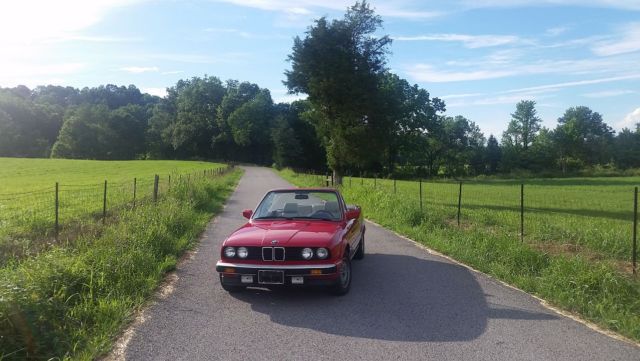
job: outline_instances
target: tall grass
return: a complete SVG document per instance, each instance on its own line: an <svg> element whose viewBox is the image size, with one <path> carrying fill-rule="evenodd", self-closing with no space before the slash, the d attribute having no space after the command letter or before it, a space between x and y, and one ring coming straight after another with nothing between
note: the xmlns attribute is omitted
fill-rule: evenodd
<svg viewBox="0 0 640 361"><path fill-rule="evenodd" d="M519 217L516 210L497 207L479 207L492 201L518 205L519 189L513 181L499 184L505 194L500 197L498 188L492 190L490 185L477 185L476 198L470 197L468 202L478 207L464 207L462 227L457 227L455 220L457 211L457 185L429 183L432 198L425 197L422 210L420 209L417 184L409 182L396 184L398 193L394 194L392 181L383 182L371 179L346 179L341 190L347 202L361 205L367 218L522 289L535 294L566 310L577 313L586 319L640 342L640 281L618 267L619 258L630 248L621 244L627 240L617 239L617 219L605 217L594 225L589 217L580 217L575 214L564 215L556 209L545 216L543 211L527 217L527 226L530 230L525 242L520 242L517 228ZM578 211L594 198L611 203L611 208L615 209L616 196L608 195L605 185L601 185L600 194L575 192L565 193L563 200L575 197L588 198L583 202L565 204L564 208ZM583 245L606 256L594 258L590 252L576 252L550 251L548 245L558 241ZM279 173L297 186L320 186L319 177L284 170ZM551 183L547 189L543 187L531 196L539 201L554 187ZM508 187L513 187L516 192L513 198ZM550 199L550 203L563 203L557 199ZM411 197L404 193L411 186ZM437 199L447 199L439 203ZM473 189L466 188L471 194ZM487 197L479 198L483 194Z"/></svg>
<svg viewBox="0 0 640 361"><path fill-rule="evenodd" d="M56 246L33 257L11 262L0 270L0 359L92 359L110 349L114 337L125 323L130 320L135 310L141 307L150 296L166 272L173 269L180 255L195 244L198 235L214 213L218 212L240 177L240 170L220 177L212 178L203 177L187 182L178 183L156 203L146 201L135 208L124 208L97 232L79 234L72 247Z"/></svg>
<svg viewBox="0 0 640 361"><path fill-rule="evenodd" d="M102 216L105 185L107 179L106 196L106 206L107 216L118 212L124 207L130 207L136 202L145 201L152 197L154 190L154 176L159 175L158 193L162 195L169 191L171 185L187 178L200 177L214 169L221 169L225 165L217 163L182 161L104 161L49 159L0 158L0 242L0 267L9 259L19 258L31 256L53 245L74 241L78 232L86 232L85 225ZM60 230L59 238L55 239L55 216L56 182L58 186L58 211Z"/></svg>

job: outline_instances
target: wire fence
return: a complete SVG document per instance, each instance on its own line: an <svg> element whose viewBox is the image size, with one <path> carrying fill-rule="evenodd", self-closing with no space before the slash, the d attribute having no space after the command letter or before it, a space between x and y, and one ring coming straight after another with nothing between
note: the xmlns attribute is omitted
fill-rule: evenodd
<svg viewBox="0 0 640 361"><path fill-rule="evenodd" d="M129 181L111 182L107 181L88 184L78 184L54 183L49 187L26 192L0 194L0 264L10 259L38 252L38 248L60 242L62 231L84 226L86 220L98 220L103 224L120 210L124 208L134 208L143 203L156 202L179 184L189 184L196 180L221 176L232 170L233 165L221 168L205 169L197 172L140 178L134 178Z"/></svg>
<svg viewBox="0 0 640 361"><path fill-rule="evenodd" d="M465 228L480 226L497 234L532 244L544 252L579 254L584 257L595 259L607 259L617 261L622 268L636 275L637 269L637 207L638 179L619 181L588 179L543 181L539 180L513 181L413 181L345 176L342 183L343 191L354 198L365 197L376 204L389 204L401 208L414 210L418 216L411 223L416 226L425 220L439 221L451 226ZM320 186L331 187L335 185L332 176L297 171L298 176L305 177L305 182Z"/></svg>

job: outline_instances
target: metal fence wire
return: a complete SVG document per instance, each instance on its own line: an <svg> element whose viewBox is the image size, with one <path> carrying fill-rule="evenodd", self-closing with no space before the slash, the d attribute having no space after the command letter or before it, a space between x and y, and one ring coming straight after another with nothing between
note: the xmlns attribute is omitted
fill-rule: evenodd
<svg viewBox="0 0 640 361"><path fill-rule="evenodd" d="M526 242L545 252L562 252L631 263L632 273L637 273L637 188L626 181L619 184L608 184L605 188L600 182L563 180L550 182L537 180L513 181L403 180L375 177L363 177L348 175L343 178L341 187L348 196L363 197L375 204L393 204L391 212L402 213L412 226L417 226L426 221L435 221L462 228L480 226L497 235L509 237L517 241ZM297 171L297 175L306 183L324 187L336 186L331 174L315 174L311 172Z"/></svg>
<svg viewBox="0 0 640 361"><path fill-rule="evenodd" d="M168 194L177 183L189 184L190 180L221 176L232 170L233 165L222 168L208 169L186 174L155 175L154 177L134 178L128 181L112 182L107 181L85 184L54 183L50 187L24 192L0 194L0 263L19 255L35 252L34 247L37 242L46 244L58 242L60 231L86 220L99 220L105 223L108 218L124 208L134 208L142 203L153 202Z"/></svg>

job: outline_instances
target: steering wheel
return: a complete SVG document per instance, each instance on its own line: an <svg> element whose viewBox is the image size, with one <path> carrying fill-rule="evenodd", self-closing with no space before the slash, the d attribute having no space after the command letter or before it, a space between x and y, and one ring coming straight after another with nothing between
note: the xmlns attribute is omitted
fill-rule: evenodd
<svg viewBox="0 0 640 361"><path fill-rule="evenodd" d="M334 216L331 212L324 210L318 210L311 215L312 218L334 218Z"/></svg>

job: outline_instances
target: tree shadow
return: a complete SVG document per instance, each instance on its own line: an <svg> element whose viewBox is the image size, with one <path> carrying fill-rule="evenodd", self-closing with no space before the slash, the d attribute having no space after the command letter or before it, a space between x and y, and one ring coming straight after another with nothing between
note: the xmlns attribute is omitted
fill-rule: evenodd
<svg viewBox="0 0 640 361"><path fill-rule="evenodd" d="M353 266L354 277L350 293L343 297L335 297L320 289L276 289L272 290L249 288L244 292L233 294L237 299L250 304L253 310L268 315L273 322L288 326L316 330L324 333L362 338L396 341L463 341L472 340L483 334L489 318L499 318L529 320L543 320L556 319L554 315L518 309L492 308L488 306L485 295L471 272L464 267L448 263L426 260L410 256L382 254L368 254L363 261L354 261Z"/></svg>

